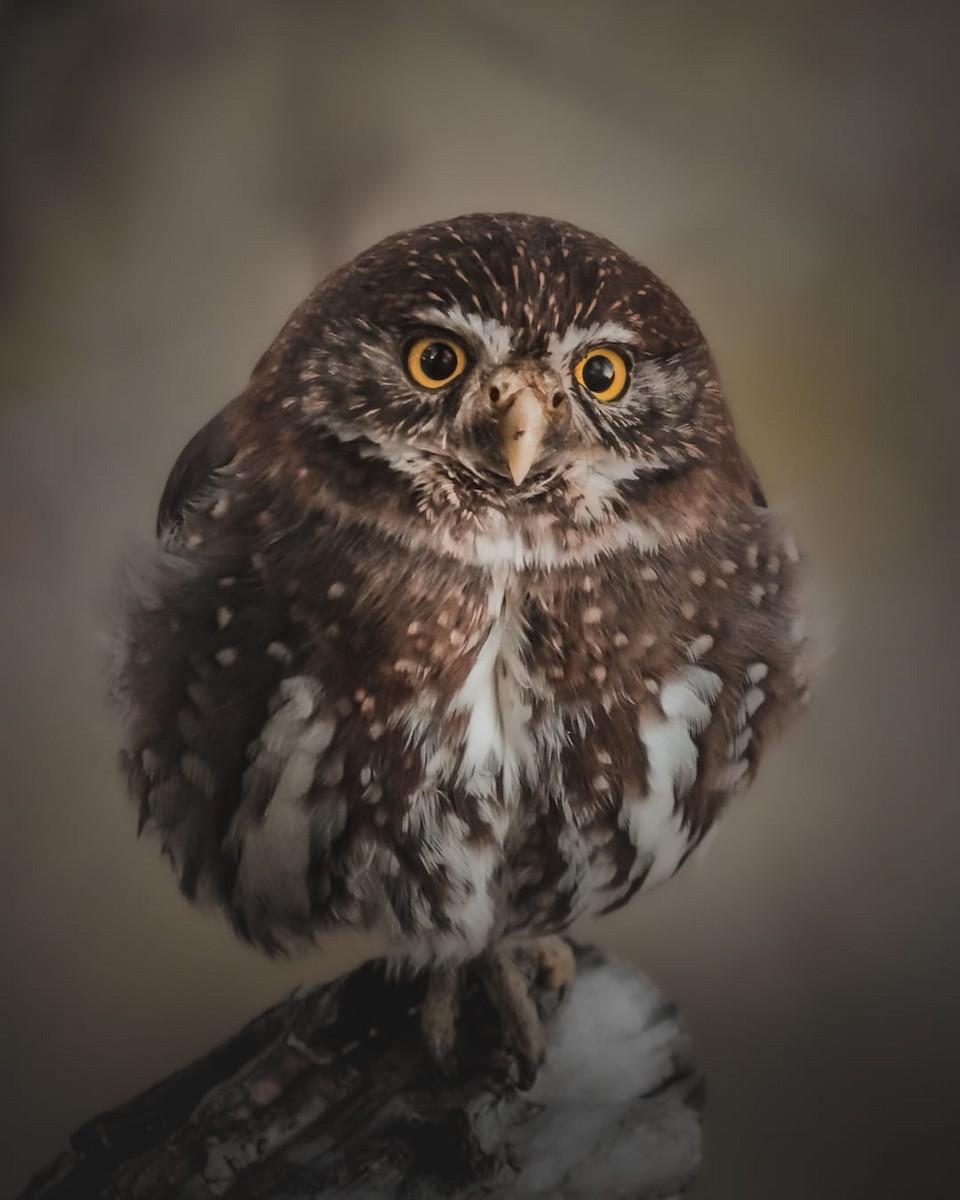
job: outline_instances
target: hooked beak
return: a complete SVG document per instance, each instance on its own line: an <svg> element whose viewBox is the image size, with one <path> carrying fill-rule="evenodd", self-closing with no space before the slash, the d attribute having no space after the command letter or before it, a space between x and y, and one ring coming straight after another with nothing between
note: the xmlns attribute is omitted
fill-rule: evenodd
<svg viewBox="0 0 960 1200"><path fill-rule="evenodd" d="M521 484L540 455L547 430L564 413L566 397L557 380L555 388L539 369L515 369L500 368L487 383L488 394L499 417L500 442L504 459L515 485Z"/></svg>
<svg viewBox="0 0 960 1200"><path fill-rule="evenodd" d="M519 485L527 475L539 455L548 422L541 397L530 389L526 389L517 394L512 404L501 420L501 431L503 454L515 485Z"/></svg>

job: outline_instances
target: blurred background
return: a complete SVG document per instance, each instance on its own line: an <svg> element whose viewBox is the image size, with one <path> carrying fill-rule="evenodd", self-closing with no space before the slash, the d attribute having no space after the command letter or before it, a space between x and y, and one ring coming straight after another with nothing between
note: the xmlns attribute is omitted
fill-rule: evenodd
<svg viewBox="0 0 960 1200"><path fill-rule="evenodd" d="M101 600L122 547L150 533L164 476L187 437L243 385L256 358L315 280L383 234L462 211L517 209L563 217L607 235L661 272L693 309L714 347L746 446L812 559L815 604L830 654L810 713L768 758L757 786L728 817L712 855L663 890L583 932L650 973L686 1013L709 1087L701 1200L954 1197L960 1055L957 754L957 403L955 375L960 233L956 6L926 4L452 0L261 0L35 0L5 5L0 20L0 612L2 624L0 910L2 914L0 1194L9 1194L58 1150L75 1125L201 1053L296 984L332 977L372 951L351 939L295 962L272 964L235 942L222 921L188 908L152 844L140 844L115 766L116 732L104 704L97 637Z"/></svg>

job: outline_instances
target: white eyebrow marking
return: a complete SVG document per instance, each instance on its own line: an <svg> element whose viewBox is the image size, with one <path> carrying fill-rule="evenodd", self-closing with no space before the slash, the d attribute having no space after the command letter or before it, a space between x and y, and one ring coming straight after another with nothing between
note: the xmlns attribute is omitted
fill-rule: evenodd
<svg viewBox="0 0 960 1200"><path fill-rule="evenodd" d="M415 315L418 320L459 334L469 341L478 345L493 362L500 362L508 356L511 348L512 331L509 327L493 319L466 312L457 305L447 308L431 307L418 310Z"/></svg>
<svg viewBox="0 0 960 1200"><path fill-rule="evenodd" d="M588 326L572 325L561 335L554 333L549 336L547 345L548 353L557 364L565 363L568 357L578 349L592 343L607 342L629 343L634 341L635 335L631 329L622 323L609 321Z"/></svg>

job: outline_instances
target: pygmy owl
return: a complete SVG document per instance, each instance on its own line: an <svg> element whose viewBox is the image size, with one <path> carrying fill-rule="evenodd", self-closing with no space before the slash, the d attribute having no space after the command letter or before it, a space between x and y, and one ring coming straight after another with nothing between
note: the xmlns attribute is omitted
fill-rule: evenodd
<svg viewBox="0 0 960 1200"><path fill-rule="evenodd" d="M341 924L383 930L403 957L431 971L423 1022L431 1050L441 1060L453 1050L459 978L474 963L502 1017L505 1036L528 1083L543 1052L543 1033L510 949L522 940L555 935L582 913L611 910L674 874L706 837L729 798L753 777L768 736L803 697L795 547L767 505L751 465L738 443L706 341L683 303L649 270L606 240L558 221L514 214L467 216L390 237L331 275L298 308L256 366L248 386L192 439L173 468L159 507L159 541L146 566L128 573L115 688L126 721L123 764L144 825L156 831L188 897L218 902L242 936L272 951Z"/></svg>

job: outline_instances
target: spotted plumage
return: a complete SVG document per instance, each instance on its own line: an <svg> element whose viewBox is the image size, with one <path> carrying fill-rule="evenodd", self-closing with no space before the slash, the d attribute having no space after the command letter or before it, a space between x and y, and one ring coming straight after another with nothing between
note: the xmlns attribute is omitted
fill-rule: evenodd
<svg viewBox="0 0 960 1200"><path fill-rule="evenodd" d="M580 913L610 910L673 874L709 832L729 797L753 778L766 739L803 696L795 552L738 444L705 339L682 303L654 274L605 240L556 221L516 215L479 216L440 223L387 239L332 275L299 307L256 367L248 387L190 441L173 470L160 505L158 548L128 578L115 688L126 718L124 765L145 826L156 830L188 896L217 900L242 935L270 949L342 924L378 927L412 960L456 965L512 937L562 930Z"/></svg>

